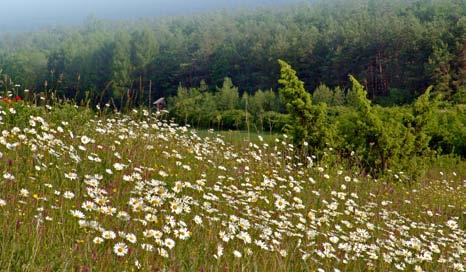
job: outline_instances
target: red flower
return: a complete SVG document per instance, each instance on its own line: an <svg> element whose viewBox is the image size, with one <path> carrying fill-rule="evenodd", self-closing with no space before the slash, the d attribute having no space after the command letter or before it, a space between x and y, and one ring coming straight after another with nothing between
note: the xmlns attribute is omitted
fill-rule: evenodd
<svg viewBox="0 0 466 272"><path fill-rule="evenodd" d="M16 103L17 102L22 100L21 96L17 95L15 98Z"/></svg>

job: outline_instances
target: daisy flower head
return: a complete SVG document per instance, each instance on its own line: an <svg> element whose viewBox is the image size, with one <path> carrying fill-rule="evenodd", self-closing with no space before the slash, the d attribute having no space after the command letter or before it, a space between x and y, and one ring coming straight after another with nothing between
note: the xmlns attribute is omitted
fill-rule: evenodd
<svg viewBox="0 0 466 272"><path fill-rule="evenodd" d="M118 256L121 257L125 256L128 252L128 248L126 244L122 242L118 242L120 243L116 243L113 248L114 253Z"/></svg>

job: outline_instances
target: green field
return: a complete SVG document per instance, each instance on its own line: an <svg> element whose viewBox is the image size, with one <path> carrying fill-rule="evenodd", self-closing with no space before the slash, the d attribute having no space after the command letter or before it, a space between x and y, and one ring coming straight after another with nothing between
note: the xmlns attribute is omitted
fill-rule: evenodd
<svg viewBox="0 0 466 272"><path fill-rule="evenodd" d="M88 110L62 105L46 108L2 104L2 135L0 139L0 168L2 185L0 189L0 269L6 271L371 271L464 271L465 245L466 238L464 215L466 195L465 182L465 162L446 157L436 162L426 177L417 182L407 181L401 172L377 180L332 164L319 164L310 158L306 159L283 135L262 135L231 131L223 132L196 131L140 113L97 116Z"/></svg>

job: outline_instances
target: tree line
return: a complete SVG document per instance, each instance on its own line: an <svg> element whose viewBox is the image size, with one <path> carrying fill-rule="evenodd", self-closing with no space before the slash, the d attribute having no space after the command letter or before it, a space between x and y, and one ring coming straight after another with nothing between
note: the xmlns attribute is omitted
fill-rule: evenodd
<svg viewBox="0 0 466 272"><path fill-rule="evenodd" d="M339 87L331 88L322 83L312 92L307 90L303 81L299 79L298 74L287 62L280 60L279 88L278 92L271 90L259 90L252 94L245 92L241 94L230 78L225 78L222 85L211 90L203 80L199 86L193 87L179 86L176 94L168 100L169 113L178 123L199 128L215 128L219 130L245 130L255 132L280 133L285 132L291 136L296 145L319 157L330 149L335 151L346 161L357 161L359 165L371 171L381 171L397 168L407 170L411 173L425 169L421 166L427 164L426 159L443 154L455 154L464 158L466 154L466 117L464 104L454 104L444 101L441 94L433 92L433 85L429 87L411 103L400 106L385 107L372 102L365 87L352 75L348 80L350 87L345 90ZM354 152L359 155L353 157Z"/></svg>
<svg viewBox="0 0 466 272"><path fill-rule="evenodd" d="M229 77L240 88L240 94L254 95L257 90L277 89L278 68L275 62L281 57L295 67L307 90L314 90L323 83L331 89L350 87L346 75L351 74L358 78L372 100L387 105L409 103L431 84L434 91L453 101L465 101L465 60L466 6L462 0L338 0L322 1L277 9L264 9L231 13L214 12L193 16L168 17L135 21L103 21L91 17L80 27L46 29L30 33L3 34L0 39L0 87L5 90L14 89L15 84L32 91L53 90L61 95L79 100L90 99L94 104L111 102L120 106L130 102L135 105L145 104L159 97L176 95L180 84L189 88L199 86L202 80L211 90L222 85L225 77ZM319 99L328 100L328 92L323 90Z"/></svg>
<svg viewBox="0 0 466 272"><path fill-rule="evenodd" d="M432 159L441 154L448 154L455 153L464 157L466 153L466 115L463 107L441 106L439 95L432 95L433 86L429 86L412 104L401 107L383 107L373 104L368 98L368 92L356 78L350 75L349 80L351 87L347 93L351 100L349 107L330 110L326 103L313 103L312 95L305 89L304 84L298 77L296 71L285 61L279 60L280 67L279 92L288 114L288 122L284 128L298 147L321 161L335 150L337 158L347 163L350 168L356 166L369 174L377 176L389 173L402 173L412 179L423 175Z"/></svg>

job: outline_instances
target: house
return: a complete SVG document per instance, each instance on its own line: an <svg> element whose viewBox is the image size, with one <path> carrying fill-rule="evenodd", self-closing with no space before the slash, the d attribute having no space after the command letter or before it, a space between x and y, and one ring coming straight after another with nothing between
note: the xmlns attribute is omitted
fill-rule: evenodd
<svg viewBox="0 0 466 272"><path fill-rule="evenodd" d="M166 101L164 97L162 97L160 98L153 103L156 107L158 111L165 109L166 105Z"/></svg>

